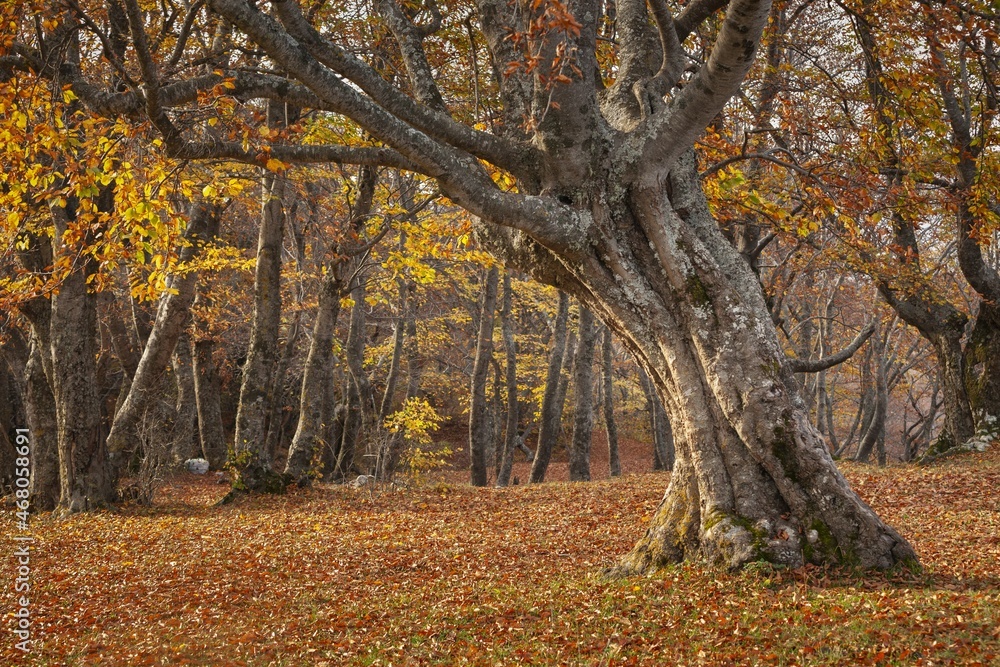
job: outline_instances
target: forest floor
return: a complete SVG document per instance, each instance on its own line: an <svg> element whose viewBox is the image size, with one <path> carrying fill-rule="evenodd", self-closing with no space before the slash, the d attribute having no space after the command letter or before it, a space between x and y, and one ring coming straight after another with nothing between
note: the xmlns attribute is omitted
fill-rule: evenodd
<svg viewBox="0 0 1000 667"><path fill-rule="evenodd" d="M812 568L778 572L760 567L732 574L687 564L641 578L608 581L601 575L641 534L669 479L666 473L637 473L587 484L556 483L499 490L443 481L400 491L321 486L278 497L245 498L221 508L211 507L227 490L211 476L180 475L168 481L153 507L131 506L59 521L48 515L31 517L30 606L34 644L30 655L15 650L11 615L6 616L0 665L422 665L426 664L693 665L889 665L1000 664L1000 446L985 453L962 455L928 467L843 465L846 475L877 512L913 542L923 562L922 574L861 574ZM2 559L4 610L12 610L16 560L10 553ZM13 534L13 508L4 506L3 532Z"/></svg>

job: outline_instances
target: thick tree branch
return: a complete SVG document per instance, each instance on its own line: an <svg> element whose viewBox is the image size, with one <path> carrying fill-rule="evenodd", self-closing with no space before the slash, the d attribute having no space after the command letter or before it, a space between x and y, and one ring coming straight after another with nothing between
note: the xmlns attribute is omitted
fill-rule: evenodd
<svg viewBox="0 0 1000 667"><path fill-rule="evenodd" d="M276 0L272 5L281 23L287 28L288 34L300 43L317 60L341 76L353 82L384 110L431 137L481 158L512 173L517 177L533 178L539 159L537 151L526 145L473 129L452 119L445 113L419 104L383 79L373 68L320 34L304 17L298 4L293 0ZM212 3L214 8L225 15L220 7L230 8L237 3L233 0L217 0Z"/></svg>
<svg viewBox="0 0 1000 667"><path fill-rule="evenodd" d="M339 53L309 26L305 44L295 39L270 17L241 0L210 0L211 7L245 33L278 64L329 104L334 110L351 118L374 137L392 147L416 165L420 171L437 179L444 193L472 213L496 224L522 229L543 244L571 255L584 243L590 220L588 215L549 199L500 191L476 161L451 147L443 145L394 116L372 99L364 95L314 58L312 50L337 59ZM287 1L273 3L288 10L292 19L305 20ZM426 112L430 111L403 96L413 106Z"/></svg>
<svg viewBox="0 0 1000 667"><path fill-rule="evenodd" d="M617 159L631 168L630 178L646 186L657 187L678 156L690 146L739 88L753 61L770 8L770 0L732 0L721 30L707 62L694 77L672 100L667 108L642 122L630 135L618 152Z"/></svg>
<svg viewBox="0 0 1000 667"><path fill-rule="evenodd" d="M857 351L872 335L876 329L876 324L873 320L864 328L846 348L839 352L816 360L802 359L789 359L788 363L792 371L798 373L815 373L825 370L842 363L854 355Z"/></svg>
<svg viewBox="0 0 1000 667"><path fill-rule="evenodd" d="M425 29L418 28L403 12L396 0L379 0L378 5L379 10L397 41L407 72L413 94L417 101L429 107L447 113L444 101L434 79L423 45L423 40L426 35ZM440 14L436 23L440 26Z"/></svg>

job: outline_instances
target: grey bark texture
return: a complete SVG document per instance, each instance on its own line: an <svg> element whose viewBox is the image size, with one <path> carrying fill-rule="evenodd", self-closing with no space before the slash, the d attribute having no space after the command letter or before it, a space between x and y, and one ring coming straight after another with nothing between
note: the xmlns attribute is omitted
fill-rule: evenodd
<svg viewBox="0 0 1000 667"><path fill-rule="evenodd" d="M578 332L578 344L574 366L575 403L574 412L574 424L571 444L569 450L569 473L571 481L589 481L591 477L590 468L590 458L593 432L594 412L593 394L594 390L593 365L596 340L598 330L592 313L581 305Z"/></svg>
<svg viewBox="0 0 1000 667"><path fill-rule="evenodd" d="M603 413L609 452L609 473L612 478L622 475L621 467L618 434L614 411L613 360L613 339L611 330L604 326L602 341L602 373L601 380L603 388Z"/></svg>
<svg viewBox="0 0 1000 667"><path fill-rule="evenodd" d="M59 501L60 492L57 413L53 393L43 368L42 356L44 351L40 341L33 337L29 359L25 367L25 385L26 389L25 404L27 417L31 435L31 476L30 503L35 510L48 511L55 509Z"/></svg>
<svg viewBox="0 0 1000 667"><path fill-rule="evenodd" d="M249 346L243 368L234 440L235 468L234 489L272 492L284 490L283 478L272 469L272 459L266 445L266 417L269 409L268 400L274 367L278 354L278 336L281 318L281 256L284 231L286 182L285 177L265 170L262 176L262 204L254 285L254 306ZM292 120L283 104L269 103L267 108L268 128L286 127ZM292 108L290 116L297 115Z"/></svg>
<svg viewBox="0 0 1000 667"><path fill-rule="evenodd" d="M488 270L483 287L483 297L472 380L470 404L469 441L471 481L473 486L486 486L488 482L487 451L493 436L489 423L486 390L488 377L493 351L493 333L499 277L498 267L494 266Z"/></svg>
<svg viewBox="0 0 1000 667"><path fill-rule="evenodd" d="M552 345L541 408L540 427L530 478L530 483L541 483L544 479L551 457L555 442L559 434L561 418L561 409L557 410L559 399L559 388L567 342L569 307L569 296L560 291L558 308L553 330Z"/></svg>
<svg viewBox="0 0 1000 667"><path fill-rule="evenodd" d="M311 462L324 437L324 410L329 386L333 384L332 370L334 333L340 310L340 302L344 287L334 271L329 271L322 281L311 343L305 364L301 386L298 422L289 452L284 472L290 479L302 485L308 482Z"/></svg>
<svg viewBox="0 0 1000 667"><path fill-rule="evenodd" d="M223 426L220 399L222 390L214 359L215 341L206 337L194 343L193 365L199 434L202 455L209 463L213 470L220 470L225 466L227 459L227 448Z"/></svg>
<svg viewBox="0 0 1000 667"><path fill-rule="evenodd" d="M87 280L89 262L84 262L65 277L57 293L53 296L50 329L53 376L52 388L56 406L60 476L60 512L68 514L100 508L117 500L117 482L105 444L106 434L102 426L97 377L97 332L96 295L89 290ZM57 239L61 238L68 225L68 212L64 209L53 209ZM56 248L56 257L71 251L59 244Z"/></svg>
<svg viewBox="0 0 1000 667"><path fill-rule="evenodd" d="M496 485L501 488L509 485L512 471L514 453L518 443L519 409L517 383L517 349L515 337L516 324L512 315L513 292L510 271L504 273L502 306L500 312L505 361L506 418L504 443L498 471Z"/></svg>
<svg viewBox="0 0 1000 667"><path fill-rule="evenodd" d="M172 451L175 461L181 461L201 456L200 442L196 439L197 419L198 414L190 336L183 331L176 343L171 361L177 393L175 404L175 417L172 436Z"/></svg>

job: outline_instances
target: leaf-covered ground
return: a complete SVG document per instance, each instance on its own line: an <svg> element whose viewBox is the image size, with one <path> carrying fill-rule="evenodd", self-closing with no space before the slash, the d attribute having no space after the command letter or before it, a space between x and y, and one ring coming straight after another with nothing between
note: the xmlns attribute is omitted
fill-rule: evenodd
<svg viewBox="0 0 1000 667"><path fill-rule="evenodd" d="M17 653L10 633L0 648L0 664L79 665L291 665L524 664L619 665L1000 664L1000 447L990 451L944 461L929 468L844 466L858 491L917 547L926 571L919 575L859 576L813 569L777 573L759 568L732 575L687 564L646 578L608 581L600 575L641 533L667 482L666 474L636 474L612 481L478 490L457 484L372 494L363 490L323 487L279 497L245 499L220 509L208 506L226 490L211 479L184 475L172 481L154 508L132 508L63 520L34 516L31 606L38 644L27 658ZM3 564L5 608L12 609L13 558ZM5 507L4 530L13 529L13 510Z"/></svg>

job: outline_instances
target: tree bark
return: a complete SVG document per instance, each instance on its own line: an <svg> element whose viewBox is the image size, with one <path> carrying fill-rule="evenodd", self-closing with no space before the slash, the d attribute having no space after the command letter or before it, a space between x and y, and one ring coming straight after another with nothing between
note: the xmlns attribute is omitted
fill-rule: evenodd
<svg viewBox="0 0 1000 667"><path fill-rule="evenodd" d="M496 306L499 272L495 265L488 270L483 290L483 303L480 317L475 360L473 372L470 405L469 440L471 482L473 486L486 486L488 481L487 460L487 450L492 437L488 419L486 389L489 369L493 351L493 329Z"/></svg>
<svg viewBox="0 0 1000 667"><path fill-rule="evenodd" d="M272 459L266 445L266 420L269 389L278 352L278 336L281 318L281 257L285 218L284 203L286 183L285 177L265 170L262 177L262 206L254 284L254 307L249 347L243 369L234 440L236 476L233 481L234 489L249 491L282 492L285 487L283 478L272 469ZM281 104L269 103L267 108L268 128L282 128L295 121L296 111Z"/></svg>
<svg viewBox="0 0 1000 667"><path fill-rule="evenodd" d="M963 367L965 372L965 383L974 415L981 423L987 415L1000 421L1000 305L984 300L980 304L973 329L964 351Z"/></svg>
<svg viewBox="0 0 1000 667"><path fill-rule="evenodd" d="M602 352L603 412L609 452L609 472L611 477L617 477L621 475L621 467L617 427L614 414L613 357L612 344L613 340L611 330L605 326L603 331Z"/></svg>
<svg viewBox="0 0 1000 667"><path fill-rule="evenodd" d="M116 500L116 479L105 445L105 434L102 426L96 367L97 349L96 295L88 289L87 276L93 268L90 262L83 262L66 276L53 298L50 329L53 376L52 388L56 406L60 471L60 510L64 515L100 508ZM56 239L62 239L69 222L67 209L54 209ZM72 252L57 241L56 257Z"/></svg>
<svg viewBox="0 0 1000 667"><path fill-rule="evenodd" d="M591 477L590 470L590 456L592 441L594 414L593 395L594 384L593 379L593 362L597 331L593 314L586 308L581 305L578 332L578 344L574 367L575 400L574 423L572 442L569 452L569 473L571 481L589 481Z"/></svg>
<svg viewBox="0 0 1000 667"><path fill-rule="evenodd" d="M366 414L372 415L371 387L363 365L365 345L364 333L366 321L365 287L363 283L354 288L351 293L354 304L351 311L348 336L345 346L346 361L349 371L346 380L346 410L341 442L338 450L334 478L339 481L343 481L357 472L355 460L359 447Z"/></svg>
<svg viewBox="0 0 1000 667"><path fill-rule="evenodd" d="M189 271L172 275L168 290L161 296L155 320L126 396L116 412L108 439L108 446L119 466L137 439L137 430L151 401L159 395L161 380L187 324L197 285L197 272ZM217 234L219 211L212 205L202 202L192 204L185 238L188 244L180 250L179 259L181 263L190 262L197 254L203 244Z"/></svg>
<svg viewBox="0 0 1000 667"><path fill-rule="evenodd" d="M171 361L177 390L177 396L175 404L175 417L172 436L172 452L175 461L183 461L200 456L200 444L195 438L198 414L190 336L183 331L176 343Z"/></svg>
<svg viewBox="0 0 1000 667"><path fill-rule="evenodd" d="M40 341L33 335L30 355L25 370L26 402L26 413L31 435L31 475L30 504L36 511L49 511L55 509L59 501L60 491L57 412L52 390L44 371L42 358L44 351Z"/></svg>
<svg viewBox="0 0 1000 667"><path fill-rule="evenodd" d="M227 459L227 448L223 426L221 408L221 385L214 360L215 342L208 337L197 341L194 346L195 351L193 361L198 428L202 454L213 470L219 470L225 467Z"/></svg>
<svg viewBox="0 0 1000 667"><path fill-rule="evenodd" d="M561 424L561 411L559 395L559 388L567 342L568 331L569 296L560 291L558 308L553 330L552 347L541 408L540 427L530 478L530 483L541 483L544 479L551 457L555 442L558 437Z"/></svg>
<svg viewBox="0 0 1000 667"><path fill-rule="evenodd" d="M500 488L509 485L512 471L514 452L517 447L518 437L519 412L516 363L517 351L515 336L515 323L511 312L513 296L510 271L504 273L502 308L500 312L503 344L505 355L506 418L504 444L496 484Z"/></svg>
<svg viewBox="0 0 1000 667"><path fill-rule="evenodd" d="M284 472L289 479L301 485L309 480L310 466L316 451L324 437L324 404L327 398L328 386L332 385L333 351L334 333L339 314L343 285L334 272L330 270L324 278L321 287L311 343L305 364L301 388L298 424L292 441Z"/></svg>

